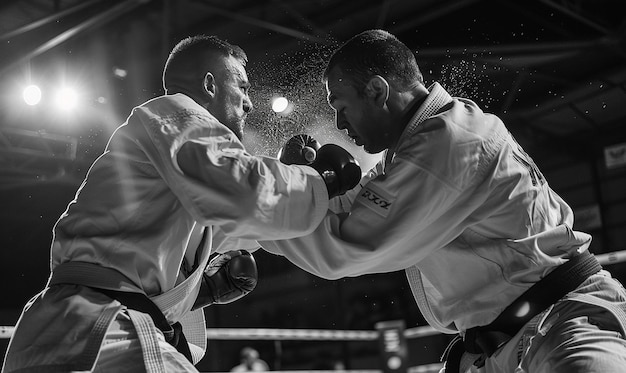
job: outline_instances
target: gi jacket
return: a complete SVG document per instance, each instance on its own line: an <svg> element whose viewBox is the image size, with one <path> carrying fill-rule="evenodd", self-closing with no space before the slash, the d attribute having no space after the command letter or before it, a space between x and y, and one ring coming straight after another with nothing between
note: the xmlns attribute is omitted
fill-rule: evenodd
<svg viewBox="0 0 626 373"><path fill-rule="evenodd" d="M431 325L442 332L452 333L492 322L505 307L532 285L570 257L587 249L592 239L588 234L572 231L573 211L551 188L530 157L523 151L497 116L485 113L472 101L451 96L436 82L427 97L408 124L395 149L387 151L383 160L365 175L359 186L344 196L333 200L327 216L313 233L301 238L261 243L265 249L283 255L302 268L319 276L331 279L349 276L405 270L420 310Z"/></svg>
<svg viewBox="0 0 626 373"><path fill-rule="evenodd" d="M105 296L74 285L78 285L145 293L157 304L170 323L181 322L188 340L200 348L191 348L195 363L202 357L206 343L205 327L202 310L190 312L199 290L201 274L211 252L243 248L240 243L258 239L285 239L309 233L318 225L328 208L328 194L324 182L314 169L304 166L286 166L274 158L253 156L247 153L236 135L188 96L176 94L156 98L134 109L126 122L113 133L103 154L94 162L76 195L55 225L51 253L51 285L31 300L24 310L11 342L6 369L10 371L28 366L72 370L90 370L108 326L120 309ZM189 268L182 268L184 257Z"/></svg>

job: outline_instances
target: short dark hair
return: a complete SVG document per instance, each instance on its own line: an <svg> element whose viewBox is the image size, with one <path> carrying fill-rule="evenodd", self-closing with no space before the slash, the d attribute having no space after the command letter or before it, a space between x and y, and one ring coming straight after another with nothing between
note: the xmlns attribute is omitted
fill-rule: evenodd
<svg viewBox="0 0 626 373"><path fill-rule="evenodd" d="M414 87L417 82L424 84L423 78L413 52L396 37L387 31L375 29L362 32L347 41L332 54L323 74L323 80L327 81L329 73L334 67L339 67L348 77L351 83L359 93L363 92L367 83L372 76L379 75L387 79L394 88L405 91Z"/></svg>
<svg viewBox="0 0 626 373"><path fill-rule="evenodd" d="M172 81L172 77L182 74L193 74L197 75L200 82L207 70L208 61L216 56L233 56L245 66L248 60L245 52L239 46L231 44L215 36L201 35L186 37L176 44L170 53L165 65L163 73L163 85L165 89L171 86Z"/></svg>

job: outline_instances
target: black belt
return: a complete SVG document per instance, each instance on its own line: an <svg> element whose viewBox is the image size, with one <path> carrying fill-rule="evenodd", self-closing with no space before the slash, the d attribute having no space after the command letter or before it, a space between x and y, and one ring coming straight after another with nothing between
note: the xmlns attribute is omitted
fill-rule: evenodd
<svg viewBox="0 0 626 373"><path fill-rule="evenodd" d="M145 313L150 315L156 327L162 331L167 342L173 346L191 362L192 358L188 343L183 333L181 324L177 322L171 326L157 305L144 294L96 288L92 288L118 301L128 308Z"/></svg>
<svg viewBox="0 0 626 373"><path fill-rule="evenodd" d="M556 302L568 293L574 290L590 276L603 269L593 254L585 251L557 268L531 287L514 301L489 325L476 327L467 330L461 344L460 337L455 338L447 348L442 359L447 361L446 366L453 366L459 363L462 353L466 351L471 353L491 356L494 352L511 338L529 321L535 316Z"/></svg>

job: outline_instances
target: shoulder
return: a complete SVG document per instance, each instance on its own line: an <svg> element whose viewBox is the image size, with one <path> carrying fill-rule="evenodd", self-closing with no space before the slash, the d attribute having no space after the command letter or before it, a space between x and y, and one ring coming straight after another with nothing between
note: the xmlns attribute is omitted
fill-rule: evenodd
<svg viewBox="0 0 626 373"><path fill-rule="evenodd" d="M128 122L139 122L148 127L163 127L167 132L172 131L176 128L175 132L179 132L184 128L191 126L203 126L207 124L218 126L219 122L207 110L198 104L191 98L183 94L175 94L156 97L133 109Z"/></svg>
<svg viewBox="0 0 626 373"><path fill-rule="evenodd" d="M435 114L429 117L419 124L411 136L402 140L409 146L422 146L428 148L429 152L448 151L447 147L470 143L479 143L487 140L495 134L506 131L505 125L498 116L483 111L478 104L468 99L460 98L455 98L443 107Z"/></svg>
<svg viewBox="0 0 626 373"><path fill-rule="evenodd" d="M150 113L156 116L168 116L177 113L195 113L210 116L210 113L188 96L178 93L180 94L169 95L165 95L154 98L137 107L134 111L141 111Z"/></svg>
<svg viewBox="0 0 626 373"><path fill-rule="evenodd" d="M501 120L495 115L484 113L477 104L469 100L455 98L437 113L421 122L415 132L406 138L402 139L395 156L409 162L427 171L461 191L480 177L481 170L492 161L497 150L501 147L506 130Z"/></svg>

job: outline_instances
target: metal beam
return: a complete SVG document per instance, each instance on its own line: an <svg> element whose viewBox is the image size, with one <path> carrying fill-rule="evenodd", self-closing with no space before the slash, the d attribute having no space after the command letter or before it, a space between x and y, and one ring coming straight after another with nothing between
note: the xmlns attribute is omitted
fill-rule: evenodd
<svg viewBox="0 0 626 373"><path fill-rule="evenodd" d="M0 36L0 41L6 40L20 35L21 34L34 30L49 23L53 22L59 19L72 14L90 6L101 1L102 0L93 0L81 3L75 6L53 14L8 32Z"/></svg>
<svg viewBox="0 0 626 373"><path fill-rule="evenodd" d="M622 72L624 68L618 67L612 70L599 72L593 76L586 77L584 81L579 81L577 87L566 92L560 94L567 99L559 98L555 98L551 100L543 102L539 108L523 108L511 114L518 114L529 120L553 111L558 110L568 105L573 102L580 102L607 92L612 89L620 89L620 85L626 84L626 81L613 84L609 83L611 77ZM604 81L603 87L592 89L589 88L589 83L595 81Z"/></svg>
<svg viewBox="0 0 626 373"><path fill-rule="evenodd" d="M81 23L76 26L65 31L45 42L30 52L14 61L0 68L0 76L14 66L29 60L49 50L54 48L63 43L78 35L86 30L99 26L135 8L140 5L150 2L150 0L128 0L113 7L108 10L93 17Z"/></svg>
<svg viewBox="0 0 626 373"><path fill-rule="evenodd" d="M11 154L21 156L44 158L72 161L76 159L76 154L78 141L76 137L43 132L44 131L35 131L17 128L0 128L0 142L3 145L0 149L0 154Z"/></svg>
<svg viewBox="0 0 626 373"><path fill-rule="evenodd" d="M550 0L540 0L540 2L578 21L606 35L610 34L610 30L573 11L567 8L555 3Z"/></svg>
<svg viewBox="0 0 626 373"><path fill-rule="evenodd" d="M420 12L421 16L409 17L410 21L389 28L390 33L400 33L430 21L438 19L445 15L466 7L481 0L458 0L448 1L448 2L429 12Z"/></svg>
<svg viewBox="0 0 626 373"><path fill-rule="evenodd" d="M471 46L444 47L436 48L420 49L417 53L417 58L426 57L439 57L464 56L473 54L488 53L494 55L510 54L515 55L537 53L547 52L552 53L559 51L579 50L587 48L592 48L600 46L606 46L617 45L620 41L607 37L603 37L598 39L563 42L517 44L501 45Z"/></svg>
<svg viewBox="0 0 626 373"><path fill-rule="evenodd" d="M528 77L528 72L522 71L516 78L511 87L505 98L505 100L500 109L500 111L504 112L508 112L516 98L518 94L518 91L524 81L526 81Z"/></svg>
<svg viewBox="0 0 626 373"><path fill-rule="evenodd" d="M523 15L528 18L535 21L547 29L549 29L562 36L567 37L572 37L571 32L558 25L554 23L554 20L547 17L545 15L539 14L535 11L531 11L529 6L523 2L519 2L518 0L506 0L501 2L502 5L509 8L510 11L519 14Z"/></svg>
<svg viewBox="0 0 626 373"><path fill-rule="evenodd" d="M255 26L273 31L299 39L322 44L329 44L328 40L309 34L302 32L276 24L251 17L234 13L217 7L212 6L206 3L201 2L202 5L216 14L236 21L250 24Z"/></svg>
<svg viewBox="0 0 626 373"><path fill-rule="evenodd" d="M380 7L380 12L378 18L376 22L376 28L384 28L385 26L389 11L391 5L394 0L383 0L383 2Z"/></svg>
<svg viewBox="0 0 626 373"><path fill-rule="evenodd" d="M329 34L318 26L314 24L305 16L299 11L290 4L284 1L280 0L272 0L272 2L276 4L285 10L289 14L299 23L306 28L312 31L318 35L322 35L329 40L333 39L328 35Z"/></svg>

